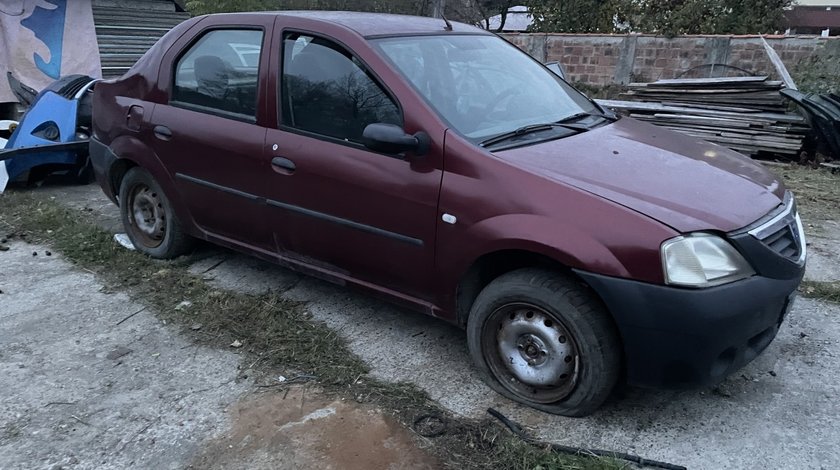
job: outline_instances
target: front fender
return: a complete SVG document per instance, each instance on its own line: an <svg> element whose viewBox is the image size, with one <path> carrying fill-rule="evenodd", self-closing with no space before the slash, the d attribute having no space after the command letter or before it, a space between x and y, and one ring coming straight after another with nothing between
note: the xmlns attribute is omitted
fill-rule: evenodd
<svg viewBox="0 0 840 470"><path fill-rule="evenodd" d="M625 265L608 246L594 235L582 230L571 223L541 215L523 214L510 214L491 217L462 228L457 225L441 225L438 236L437 262L436 266L438 289L443 295L439 302L444 311L454 313L458 285L470 269L482 256L502 251L517 250L542 255L570 268L582 269L620 278L631 277L631 273Z"/></svg>
<svg viewBox="0 0 840 470"><path fill-rule="evenodd" d="M478 258L486 254L502 250L520 250L532 252L549 257L570 268L585 268L607 275L619 277L627 277L629 272L619 259L598 239L574 226L548 216L525 214L511 214L498 216L483 220L470 226L463 235L473 241L461 259L456 271L463 274Z"/></svg>

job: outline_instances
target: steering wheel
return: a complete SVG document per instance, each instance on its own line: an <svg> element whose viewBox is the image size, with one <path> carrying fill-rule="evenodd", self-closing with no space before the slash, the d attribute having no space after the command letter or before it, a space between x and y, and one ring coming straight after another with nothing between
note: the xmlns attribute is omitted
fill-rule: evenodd
<svg viewBox="0 0 840 470"><path fill-rule="evenodd" d="M487 117L499 108L501 104L506 103L512 98L522 93L521 89L517 86L512 86L502 91L489 100L486 106L482 109L482 114Z"/></svg>

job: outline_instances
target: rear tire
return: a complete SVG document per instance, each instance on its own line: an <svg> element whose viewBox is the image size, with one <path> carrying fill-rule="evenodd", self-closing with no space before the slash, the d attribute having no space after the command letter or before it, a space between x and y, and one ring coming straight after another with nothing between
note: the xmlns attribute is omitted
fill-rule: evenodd
<svg viewBox="0 0 840 470"><path fill-rule="evenodd" d="M497 392L516 401L546 412L567 416L585 416L599 408L612 392L620 376L621 360L621 344L614 324L602 302L591 292L574 279L549 270L525 268L502 275L484 288L472 306L467 326L468 341L470 353L484 380Z"/></svg>
<svg viewBox="0 0 840 470"><path fill-rule="evenodd" d="M159 185L147 171L139 167L134 167L127 172L121 182L119 198L122 221L127 234L137 250L151 257L161 259L171 259L186 253L191 250L194 241L183 229L168 199Z"/></svg>

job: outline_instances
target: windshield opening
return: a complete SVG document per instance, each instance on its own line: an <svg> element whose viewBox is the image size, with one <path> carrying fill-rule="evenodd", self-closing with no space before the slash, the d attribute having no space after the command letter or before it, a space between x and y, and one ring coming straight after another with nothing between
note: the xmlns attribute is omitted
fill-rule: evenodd
<svg viewBox="0 0 840 470"><path fill-rule="evenodd" d="M474 142L478 142L528 126L561 121L575 115L601 113L594 104L576 90L514 46L495 36L481 35L449 35L403 37L376 39L374 43L414 87L453 128Z"/></svg>

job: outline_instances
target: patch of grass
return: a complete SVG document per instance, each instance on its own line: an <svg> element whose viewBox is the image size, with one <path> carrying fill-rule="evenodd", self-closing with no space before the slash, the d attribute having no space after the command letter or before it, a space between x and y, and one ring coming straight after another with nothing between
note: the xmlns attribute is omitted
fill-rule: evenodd
<svg viewBox="0 0 840 470"><path fill-rule="evenodd" d="M85 220L81 212L26 192L8 192L0 196L0 235L49 245L71 262L100 276L111 289L125 290L139 302L152 308L160 319L179 327L198 342L221 348L229 348L235 341L241 343L241 352L248 355L253 368L280 368L314 376L324 392L371 404L410 427L417 416L428 413L444 417L449 423L448 432L432 441L435 451L447 465L453 468L541 469L619 469L627 465L607 458L560 454L528 444L490 420L468 421L451 416L414 385L385 383L369 377L367 365L349 350L344 339L324 324L311 320L302 304L284 299L275 294L252 295L211 288L199 277L188 272L191 259L186 257L171 261L154 260L119 246L109 234ZM187 307L178 307L185 301L191 304Z"/></svg>
<svg viewBox="0 0 840 470"><path fill-rule="evenodd" d="M799 287L799 292L806 297L815 298L840 303L840 282L823 282L804 280Z"/></svg>
<svg viewBox="0 0 840 470"><path fill-rule="evenodd" d="M775 166L768 168L782 178L786 184L795 194L802 217L809 222L817 222L827 220L840 220L840 174L836 174L826 168L813 168L796 164L785 166Z"/></svg>
<svg viewBox="0 0 840 470"><path fill-rule="evenodd" d="M126 289L136 298L155 310L161 319L187 327L201 323L201 329L194 334L199 341L226 346L239 340L247 352L259 355L258 360L265 365L296 368L317 376L324 384L343 383L368 372L367 366L355 356L348 353L344 341L325 325L308 320L302 306L272 294L253 296L214 289L187 270L189 260L159 261L122 248L114 242L111 235L84 221L75 210L66 208L52 201L44 201L26 193L10 193L3 196L0 211L0 221L12 231L8 235L24 238L28 241L48 243L72 262L103 276L113 289ZM183 301L191 302L190 307L175 309Z"/></svg>

